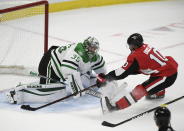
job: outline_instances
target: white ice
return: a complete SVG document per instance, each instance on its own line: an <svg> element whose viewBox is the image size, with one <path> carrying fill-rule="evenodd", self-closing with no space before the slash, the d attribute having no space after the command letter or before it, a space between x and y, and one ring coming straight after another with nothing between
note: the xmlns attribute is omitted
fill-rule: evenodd
<svg viewBox="0 0 184 131"><path fill-rule="evenodd" d="M179 64L178 78L173 86L167 89L166 97L162 100L152 101L148 101L143 98L136 104L126 109L109 114L103 115L100 108L99 99L87 96L82 97L77 100L73 100L66 102L62 102L34 112L32 112L21 110L19 105L12 105L5 103L2 96L0 102L0 131L67 131L65 130L72 131L112 131L156 131L157 129L153 119L153 112L114 128L105 127L101 125L101 122L105 120L113 123L117 123L159 105L169 101L178 97L184 95L183 83L184 73L184 54L182 53L184 49L184 0L169 0L171 1L152 2L116 5L111 6L79 9L50 14L49 29L49 46L54 45L62 45L67 43L83 41L87 36L95 36L100 41L101 53L107 62L108 71L115 69L122 65L125 61L129 51L126 47L126 40L129 35L135 32L139 32L143 35L145 42L157 48L165 55L170 55L174 57ZM172 119L171 123L176 131L184 131L184 127L183 123L184 119L184 100L181 100L168 106L172 113ZM0 89L6 89L14 86L19 82L25 83L37 80L34 78L11 75L0 75L0 81L1 85ZM131 76L123 80L119 81L119 84L125 81L129 83L128 88L131 90L137 84L141 83L147 79L148 77L141 75L136 76ZM34 43L30 43L34 46L34 49L39 49L36 44L36 36L40 37L37 30L30 28L32 26L22 26L20 29L24 28L29 31L36 35ZM7 57L14 59L19 60L21 55L24 62L29 66L28 62L26 60L27 55L19 54L22 52L11 53L11 50L10 53L13 57ZM37 56L32 53L32 59L37 61ZM3 35L6 30L1 30L1 39ZM36 22L29 20L31 24L36 24ZM14 44L13 49L17 50L17 48ZM34 106L38 106L41 104L34 104ZM1 64L4 64L1 57ZM1 50L6 47L1 46ZM33 52L32 50L28 50L29 52ZM8 64L6 57L6 64Z"/></svg>

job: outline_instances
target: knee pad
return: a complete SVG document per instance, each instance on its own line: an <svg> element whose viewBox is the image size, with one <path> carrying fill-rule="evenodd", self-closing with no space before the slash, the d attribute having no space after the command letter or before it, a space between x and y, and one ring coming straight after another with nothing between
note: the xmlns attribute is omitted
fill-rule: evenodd
<svg viewBox="0 0 184 131"><path fill-rule="evenodd" d="M138 100L142 98L144 96L148 94L146 90L142 85L139 85L137 86L133 89L131 93L133 94L131 95L135 98L134 99Z"/></svg>

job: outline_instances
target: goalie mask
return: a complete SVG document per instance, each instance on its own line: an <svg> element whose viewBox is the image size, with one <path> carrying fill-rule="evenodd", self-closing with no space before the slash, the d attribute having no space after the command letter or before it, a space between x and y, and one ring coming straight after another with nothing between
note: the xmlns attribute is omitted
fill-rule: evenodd
<svg viewBox="0 0 184 131"><path fill-rule="evenodd" d="M87 37L89 38L85 39L83 43L85 50L90 58L92 58L96 53L97 55L97 53L99 50L99 43L97 39L93 37Z"/></svg>

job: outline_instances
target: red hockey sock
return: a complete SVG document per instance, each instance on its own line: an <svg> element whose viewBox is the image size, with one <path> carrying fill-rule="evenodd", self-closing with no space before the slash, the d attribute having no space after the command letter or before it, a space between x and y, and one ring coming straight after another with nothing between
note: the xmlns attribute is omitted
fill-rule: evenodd
<svg viewBox="0 0 184 131"><path fill-rule="evenodd" d="M136 101L140 99L144 96L147 95L147 91L145 89L142 85L139 85L135 87L132 92L123 97L118 101L117 100L116 104L119 109L123 109L128 107L132 104L138 102Z"/></svg>
<svg viewBox="0 0 184 131"><path fill-rule="evenodd" d="M121 98L118 102L117 100L116 105L119 109L123 109L126 108L132 104L126 99L128 98L125 97Z"/></svg>

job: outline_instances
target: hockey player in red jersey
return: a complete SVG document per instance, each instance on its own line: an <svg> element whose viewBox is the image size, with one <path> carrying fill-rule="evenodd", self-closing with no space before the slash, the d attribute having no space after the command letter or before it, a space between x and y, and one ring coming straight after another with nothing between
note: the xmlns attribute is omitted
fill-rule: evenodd
<svg viewBox="0 0 184 131"><path fill-rule="evenodd" d="M110 110L123 109L128 107L139 100L144 96L148 99L152 99L163 98L165 95L165 88L167 88L171 86L175 81L177 77L177 71L178 65L176 61L170 56L165 56L161 55L159 51L152 47L151 47L147 44L143 43L143 39L142 35L138 33L133 33L135 34L130 35L127 41L129 48L131 52L127 58L127 60L125 64L121 67L117 69L112 71L105 75L98 75L100 76L107 81L118 80L124 79L126 77L133 74L141 74L150 75L149 79L142 83L143 84L138 85L130 92L125 95L115 102L113 104L111 101L108 97L105 97L106 105L109 111ZM97 80L97 84L100 86L105 83L98 81Z"/></svg>

